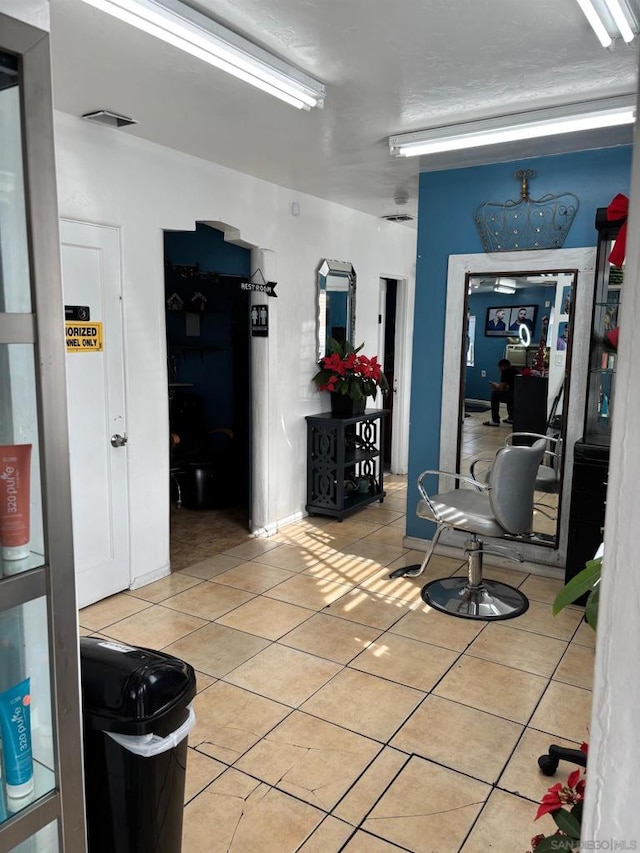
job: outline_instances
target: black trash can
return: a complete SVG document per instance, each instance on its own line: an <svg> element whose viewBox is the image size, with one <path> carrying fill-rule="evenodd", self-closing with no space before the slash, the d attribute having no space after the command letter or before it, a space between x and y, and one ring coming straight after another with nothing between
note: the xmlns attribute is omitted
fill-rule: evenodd
<svg viewBox="0 0 640 853"><path fill-rule="evenodd" d="M80 644L84 745L84 763L89 853L178 853L181 849L182 821L187 751L187 735L196 720L190 706L196 691L195 673L191 665L164 653L95 638L81 637Z"/></svg>

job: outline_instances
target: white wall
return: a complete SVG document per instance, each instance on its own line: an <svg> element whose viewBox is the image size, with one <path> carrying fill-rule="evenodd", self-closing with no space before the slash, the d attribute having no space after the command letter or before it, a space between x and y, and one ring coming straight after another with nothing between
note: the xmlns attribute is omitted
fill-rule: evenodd
<svg viewBox="0 0 640 853"><path fill-rule="evenodd" d="M255 526L267 529L303 510L305 501L306 415L327 409L327 401L318 394L309 380L315 371L315 302L316 270L323 257L351 261L357 273L356 342L364 341L366 354L374 354L377 346L378 287L380 275L406 278L413 290L416 234L413 230L271 184L190 156L63 114L56 114L55 123L60 217L121 227L122 236L125 339L126 352L132 566L134 581L168 567L168 418L164 308L163 229L190 230L197 221L226 224L242 242L266 251L260 256L278 282L277 299L270 299L270 337L254 340L254 357L268 366L253 401L260 415L253 439L260 442L261 472L256 472L265 503ZM300 216L291 215L291 202L299 202Z"/></svg>
<svg viewBox="0 0 640 853"><path fill-rule="evenodd" d="M0 12L46 31L50 31L49 0L0 0Z"/></svg>

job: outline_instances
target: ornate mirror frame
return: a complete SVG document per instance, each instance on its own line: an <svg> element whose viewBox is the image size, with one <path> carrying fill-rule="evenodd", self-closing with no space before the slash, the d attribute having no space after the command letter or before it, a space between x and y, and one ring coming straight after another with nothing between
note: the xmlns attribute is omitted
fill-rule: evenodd
<svg viewBox="0 0 640 853"><path fill-rule="evenodd" d="M356 274L352 264L348 262L334 260L324 258L317 271L316 349L317 347L317 362L326 354L328 339L332 336L327 324L330 322L328 309L332 301L336 300L341 314L344 318L344 339L355 345L356 289Z"/></svg>

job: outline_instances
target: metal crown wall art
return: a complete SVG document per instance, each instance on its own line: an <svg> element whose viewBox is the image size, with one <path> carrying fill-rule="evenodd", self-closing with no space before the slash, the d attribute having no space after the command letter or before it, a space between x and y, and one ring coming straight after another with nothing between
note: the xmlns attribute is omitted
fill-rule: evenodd
<svg viewBox="0 0 640 853"><path fill-rule="evenodd" d="M578 198L573 194L568 192L557 196L548 194L539 199L532 199L529 194L528 180L535 177L535 171L528 169L514 172L514 178L520 182L520 199L503 202L485 202L477 210L474 217L485 252L498 252L537 249L561 248L573 222L579 206Z"/></svg>

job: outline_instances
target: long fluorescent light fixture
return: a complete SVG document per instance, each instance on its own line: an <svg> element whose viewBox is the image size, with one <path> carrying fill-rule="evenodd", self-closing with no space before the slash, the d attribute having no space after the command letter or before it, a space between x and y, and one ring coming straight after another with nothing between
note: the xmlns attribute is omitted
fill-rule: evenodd
<svg viewBox="0 0 640 853"><path fill-rule="evenodd" d="M576 0L603 47L609 47L615 38L621 37L625 42L630 43L638 33L638 23L635 15L627 0Z"/></svg>
<svg viewBox="0 0 640 853"><path fill-rule="evenodd" d="M323 84L182 3L174 0L83 0L88 4L148 33L274 96L299 109L309 109L324 106L325 88Z"/></svg>
<svg viewBox="0 0 640 853"><path fill-rule="evenodd" d="M396 157L422 156L504 143L629 124L634 124L636 95L626 95L613 98L540 110L436 128L389 137L390 153Z"/></svg>

